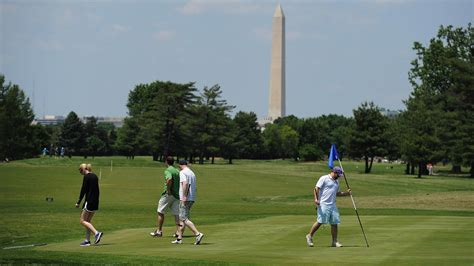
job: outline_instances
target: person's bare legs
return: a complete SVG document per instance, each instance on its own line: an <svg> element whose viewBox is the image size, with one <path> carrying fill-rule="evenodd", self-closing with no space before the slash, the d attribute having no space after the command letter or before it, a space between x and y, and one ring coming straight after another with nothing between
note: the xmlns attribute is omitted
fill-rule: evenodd
<svg viewBox="0 0 474 266"><path fill-rule="evenodd" d="M194 224L188 219L184 221L179 221L179 219L178 217L177 230L178 239L182 239L184 232L186 226L190 228L190 229L194 234L196 236L200 234L200 233L196 228Z"/></svg>
<svg viewBox="0 0 474 266"><path fill-rule="evenodd" d="M318 230L321 225L320 223L316 222L312 225L312 226L309 233L310 237L314 237L313 236L317 230Z"/></svg>
<svg viewBox="0 0 474 266"><path fill-rule="evenodd" d="M93 212L88 212L86 211L84 219L88 222L90 223L92 218L94 214ZM85 240L89 241L90 243L90 235L91 231L87 227L85 228L86 232L86 236Z"/></svg>
<svg viewBox="0 0 474 266"><path fill-rule="evenodd" d="M342 247L343 245L339 243L337 239L338 235L338 225L336 224L331 224L331 232L333 241L332 246L333 247Z"/></svg>
<svg viewBox="0 0 474 266"><path fill-rule="evenodd" d="M188 219L184 221L184 223L187 227L191 228L190 229L196 236L200 234L200 233L197 229L194 224L191 220ZM182 235L184 232L184 225L182 228Z"/></svg>
<svg viewBox="0 0 474 266"><path fill-rule="evenodd" d="M181 237L184 233L184 226L181 226L181 223L179 219L179 215L174 215L175 219L176 229L176 235L179 235L179 233L181 230L182 227Z"/></svg>
<svg viewBox="0 0 474 266"><path fill-rule="evenodd" d="M94 212L88 212L84 210L82 210L80 220L80 224L82 225L91 232L95 235L96 233L97 235L97 231L91 223L92 218L94 214ZM86 236L87 238L87 233Z"/></svg>
<svg viewBox="0 0 474 266"><path fill-rule="evenodd" d="M312 237L319 228L321 225L320 223L316 221L312 226L309 232L310 233L306 235L306 241L309 247L313 247L314 246Z"/></svg>
<svg viewBox="0 0 474 266"><path fill-rule="evenodd" d="M338 231L338 225L336 224L331 224L331 232L333 244L334 244L339 241L337 241Z"/></svg>
<svg viewBox="0 0 474 266"><path fill-rule="evenodd" d="M157 214L157 228L155 232L160 233L162 233L162 228L164 221L164 214L163 214L159 212Z"/></svg>

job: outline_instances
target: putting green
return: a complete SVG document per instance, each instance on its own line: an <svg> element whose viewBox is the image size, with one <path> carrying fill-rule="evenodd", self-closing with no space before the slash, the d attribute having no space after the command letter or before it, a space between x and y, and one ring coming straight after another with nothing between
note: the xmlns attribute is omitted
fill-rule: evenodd
<svg viewBox="0 0 474 266"><path fill-rule="evenodd" d="M34 249L40 251L53 251L144 256L158 256L164 258L176 258L214 262L270 264L307 264L322 263L337 264L341 263L356 264L474 264L474 217L422 216L371 216L361 217L371 247L366 247L356 216L342 216L343 221L339 228L339 240L346 246L342 248L331 248L330 226L321 227L314 237L315 247L308 248L305 241L305 235L314 221L314 216L297 216L277 216L247 221L204 226L196 225L205 235L201 246L193 246L194 239L187 230L182 246L169 243L174 239L170 235L174 230L170 227L165 227L165 236L161 238L153 238L148 235L152 228L137 228L108 232L105 228L105 236L98 246L79 247L80 239L73 241L54 243Z"/></svg>

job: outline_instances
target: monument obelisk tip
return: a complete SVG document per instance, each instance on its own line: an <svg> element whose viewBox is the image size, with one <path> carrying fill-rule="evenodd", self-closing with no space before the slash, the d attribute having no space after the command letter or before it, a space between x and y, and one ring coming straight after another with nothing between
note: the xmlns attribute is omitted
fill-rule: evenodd
<svg viewBox="0 0 474 266"><path fill-rule="evenodd" d="M280 4L279 2L275 10L274 17L284 17L284 14Z"/></svg>

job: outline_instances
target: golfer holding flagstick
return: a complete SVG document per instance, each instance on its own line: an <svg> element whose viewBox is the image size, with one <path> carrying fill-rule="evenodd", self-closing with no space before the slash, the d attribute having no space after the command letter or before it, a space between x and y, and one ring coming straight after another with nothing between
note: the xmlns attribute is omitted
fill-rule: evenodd
<svg viewBox="0 0 474 266"><path fill-rule="evenodd" d="M338 225L340 222L340 217L338 209L336 206L336 196L347 196L351 194L351 190L349 188L346 192L339 191L339 183L338 179L342 174L342 169L336 166L332 169L331 173L320 177L314 189L314 199L317 209L317 220L312 226L308 235L306 235L306 240L309 247L313 247L314 246L312 237L322 224L331 224L332 243L332 247L342 247L337 238L338 230Z"/></svg>
<svg viewBox="0 0 474 266"><path fill-rule="evenodd" d="M343 247L337 240L337 224L339 224L339 213L335 203L336 196L345 196L350 195L356 215L364 237L367 247L369 246L355 203L352 193L337 152L336 146L332 143L328 163L328 167L333 170L329 175L321 177L316 185L314 192L315 202L318 207L318 218L316 223L314 223L308 235L306 235L306 239L308 246L313 247L313 242L312 238L314 234L319 228L322 223L327 220L327 215L330 214L329 218L331 225L333 241L332 246L335 247ZM341 175L343 176L348 190L345 192L338 192L339 186L337 179ZM326 184L336 186L337 183L337 189L330 189L326 187L321 193L321 188ZM334 166L334 160L338 161L340 166ZM326 203L327 202L331 203L329 205L334 204L327 209ZM331 190L331 194L327 192ZM334 182L330 183L332 179Z"/></svg>

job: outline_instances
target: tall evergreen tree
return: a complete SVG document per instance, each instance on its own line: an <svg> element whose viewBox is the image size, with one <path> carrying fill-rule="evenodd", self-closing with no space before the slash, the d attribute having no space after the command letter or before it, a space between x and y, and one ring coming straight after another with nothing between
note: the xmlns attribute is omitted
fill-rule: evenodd
<svg viewBox="0 0 474 266"><path fill-rule="evenodd" d="M353 110L355 122L355 127L350 142L350 152L352 156L365 158L365 173L370 173L371 171L373 161L375 156L385 156L387 153L387 138L388 118L382 115L378 107L372 102L368 103L364 102L358 108Z"/></svg>
<svg viewBox="0 0 474 266"><path fill-rule="evenodd" d="M257 115L252 112L245 112L239 111L233 118L236 128L236 134L235 141L239 151L238 154L238 158L254 159L261 158L262 154L263 147L263 143L262 134L259 126L257 120Z"/></svg>
<svg viewBox="0 0 474 266"><path fill-rule="evenodd" d="M464 97L472 94L472 72L474 45L474 30L470 23L466 29L441 26L436 37L431 39L429 44L426 48L419 42L414 42L414 49L417 53L417 57L412 62L412 67L409 74L409 79L413 87L412 95L407 101L407 116L416 116L418 111L420 115L425 115L435 129L429 131L439 140L439 145L434 147L436 155L433 160L448 159L453 165L453 171L460 172L462 164L472 166L469 157L473 152L474 148L470 143L472 138L464 137L469 129L470 119L472 111L472 101ZM466 151L460 152L463 148Z"/></svg>
<svg viewBox="0 0 474 266"><path fill-rule="evenodd" d="M169 82L156 81L149 84L141 84L136 86L134 90L130 92L127 106L129 109L129 115L135 118L142 132L147 134L142 138L149 141L148 145L152 152L154 160L178 153L180 144L186 139L187 132L185 132L187 120L191 117L191 106L195 104L196 97L195 95L196 89L193 83L180 84Z"/></svg>
<svg viewBox="0 0 474 266"><path fill-rule="evenodd" d="M86 140L86 136L84 130L84 125L75 112L71 111L66 118L63 124L62 123L61 133L59 141L61 146L65 147L69 155L85 155Z"/></svg>
<svg viewBox="0 0 474 266"><path fill-rule="evenodd" d="M0 160L11 159L20 159L25 157L31 155L31 150L36 148L31 146L31 123L34 119L34 115L29 100L19 86L11 83L5 84L5 76L0 74Z"/></svg>
<svg viewBox="0 0 474 266"><path fill-rule="evenodd" d="M193 132L197 141L197 145L199 152L199 163L203 164L205 155L212 157L212 164L214 161L214 157L219 151L223 141L224 134L226 131L227 120L229 117L229 112L233 110L235 106L228 105L226 100L221 99L222 92L219 85L216 84L210 88L205 87L197 102L196 109L196 114L192 122L195 126L195 130Z"/></svg>
<svg viewBox="0 0 474 266"><path fill-rule="evenodd" d="M127 117L129 118L125 118L123 126L118 130L117 136L117 140L114 148L121 154L125 156L130 159L134 159L134 157L140 153L141 148L145 141L141 137L140 131L140 127L136 119L132 117Z"/></svg>

